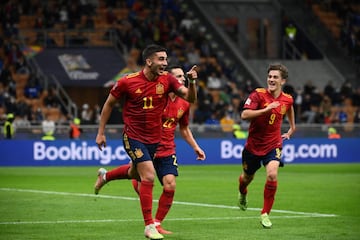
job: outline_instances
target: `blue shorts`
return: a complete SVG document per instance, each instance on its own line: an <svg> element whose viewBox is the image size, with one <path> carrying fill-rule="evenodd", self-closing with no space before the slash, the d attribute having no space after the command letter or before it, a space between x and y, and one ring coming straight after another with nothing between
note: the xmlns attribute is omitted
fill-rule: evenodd
<svg viewBox="0 0 360 240"><path fill-rule="evenodd" d="M155 158L154 161L153 161L157 176L161 184L163 185L162 178L166 175L171 174L175 176L178 176L178 169L177 158L175 154L169 156L160 158Z"/></svg>
<svg viewBox="0 0 360 240"><path fill-rule="evenodd" d="M123 145L127 153L131 159L134 165L135 165L140 162L147 161L152 161L154 157L158 143L154 144L145 144L137 140L136 140L129 138L124 132L123 137Z"/></svg>
<svg viewBox="0 0 360 240"><path fill-rule="evenodd" d="M270 151L270 152L263 156L254 155L245 148L244 147L242 154L242 164L244 172L249 175L253 175L261 166L261 162L265 167L270 161L275 160L280 162L280 167L283 167L284 164L281 160L281 156L282 148L276 148Z"/></svg>

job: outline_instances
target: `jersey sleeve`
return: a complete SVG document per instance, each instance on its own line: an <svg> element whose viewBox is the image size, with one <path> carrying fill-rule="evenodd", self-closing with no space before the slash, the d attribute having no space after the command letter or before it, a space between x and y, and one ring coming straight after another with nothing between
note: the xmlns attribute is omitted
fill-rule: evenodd
<svg viewBox="0 0 360 240"><path fill-rule="evenodd" d="M259 96L257 92L255 91L253 91L248 97L244 104L244 109L250 109L254 110L258 109L259 105Z"/></svg>
<svg viewBox="0 0 360 240"><path fill-rule="evenodd" d="M190 108L189 105L188 105L184 113L180 119L179 120L179 125L184 126L188 126L189 124L189 120L190 110L189 112Z"/></svg>
<svg viewBox="0 0 360 240"><path fill-rule="evenodd" d="M119 79L114 85L110 91L110 94L114 96L117 100L118 99L121 97L121 93L126 89L126 77L122 77L124 78Z"/></svg>
<svg viewBox="0 0 360 240"><path fill-rule="evenodd" d="M171 92L172 92L176 93L179 88L183 86L175 77L170 74L166 75L168 76L168 79Z"/></svg>

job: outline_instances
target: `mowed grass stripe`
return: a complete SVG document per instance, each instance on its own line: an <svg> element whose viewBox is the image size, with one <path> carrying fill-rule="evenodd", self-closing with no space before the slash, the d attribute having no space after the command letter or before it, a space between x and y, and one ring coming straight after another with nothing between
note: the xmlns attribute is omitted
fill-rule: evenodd
<svg viewBox="0 0 360 240"><path fill-rule="evenodd" d="M118 199L134 201L138 201L138 198L130 197L117 196L105 195L98 195L82 193L59 192L53 191L48 191L28 189L6 188L0 188L0 191L24 192L30 193L58 195L71 196L88 197L95 198ZM306 217L335 217L338 215L334 214L311 213L309 212L301 212L285 210L279 210L273 209L272 212L282 213L286 214L303 215ZM173 204L193 206L204 207L216 208L231 209L238 209L238 206L232 206L212 204L198 203L186 202L174 201ZM248 208L248 210L253 211L258 211L262 209L258 208ZM207 219L218 219L216 218L204 218ZM154 200L154 202L158 202L158 200ZM276 216L272 216L272 218L276 218ZM238 219L236 218L228 218L231 219ZM226 217L221 219L227 219Z"/></svg>

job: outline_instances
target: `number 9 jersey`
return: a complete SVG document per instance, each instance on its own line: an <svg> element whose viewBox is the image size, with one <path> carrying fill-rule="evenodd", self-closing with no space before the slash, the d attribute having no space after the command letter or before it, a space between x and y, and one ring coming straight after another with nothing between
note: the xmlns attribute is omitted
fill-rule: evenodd
<svg viewBox="0 0 360 240"><path fill-rule="evenodd" d="M265 155L275 148L282 148L281 127L284 116L287 112L293 105L293 100L292 96L283 92L278 96L280 97L275 98L269 93L267 89L263 88L257 88L250 94L244 105L244 109L249 109L253 110L262 109L272 102L277 101L281 104L277 107L259 116L252 119L249 127L249 136L245 145L246 149L252 153L256 155L261 156Z"/></svg>

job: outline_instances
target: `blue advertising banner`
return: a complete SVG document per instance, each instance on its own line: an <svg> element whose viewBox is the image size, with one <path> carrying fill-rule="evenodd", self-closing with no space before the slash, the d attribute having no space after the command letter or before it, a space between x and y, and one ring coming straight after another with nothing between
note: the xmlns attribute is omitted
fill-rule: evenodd
<svg viewBox="0 0 360 240"><path fill-rule="evenodd" d="M126 65L124 61L114 48L108 48L105 47L101 48L49 48L45 49L40 53L35 56L36 60L46 75L54 75L60 82L64 86L102 86L116 75Z"/></svg>
<svg viewBox="0 0 360 240"><path fill-rule="evenodd" d="M81 166L120 165L128 162L129 160L121 141L114 140L108 142L106 148L100 151L94 141L79 140L75 141L68 140L46 141L18 140L0 140L0 166ZM360 139L341 139L331 140L323 138L317 139L293 139L285 141L283 148L282 155L284 163L341 163L360 162L360 158L358 154L360 144ZM180 164L241 164L241 154L246 140L226 139L197 139L199 144L205 152L207 156L206 162L197 161L195 154L189 145L182 139L176 139L178 163Z"/></svg>

